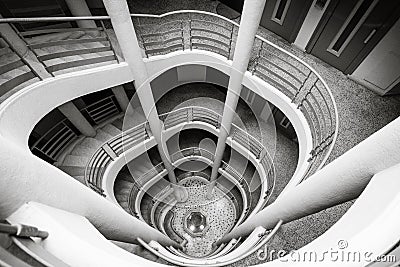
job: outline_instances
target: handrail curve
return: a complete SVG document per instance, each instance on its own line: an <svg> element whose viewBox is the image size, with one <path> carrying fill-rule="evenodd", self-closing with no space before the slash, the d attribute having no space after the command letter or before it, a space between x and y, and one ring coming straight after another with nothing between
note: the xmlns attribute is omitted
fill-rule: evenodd
<svg viewBox="0 0 400 267"><path fill-rule="evenodd" d="M338 125L339 121L337 107L332 93L327 84L321 76L316 70L303 60L275 44L256 34L255 41L255 52L249 65L249 71L254 75L275 87L289 97L292 102L305 116L313 135L313 145L308 162L308 167L300 182L308 177L321 168L328 158L332 150L338 134ZM196 18L192 21L202 21L202 23L213 23L222 25L226 30L230 27L225 27L221 22L232 25L232 29L241 25L229 19L217 14L205 11L191 10L178 10L159 15L139 14L131 14L131 18L146 19L167 19L172 16L177 16L181 22L190 22L193 15L198 15L200 19ZM47 17L25 18L4 18L0 19L0 23L13 23L43 21L49 22L60 21L99 20L110 20L110 16L83 16L81 17ZM212 43L202 44L195 49L203 49L215 53L223 52L218 44L219 41L217 36L211 37L204 33L205 39L216 42ZM302 72L305 77L301 79L294 77L293 74L281 67L275 61L281 61L285 58L287 64L297 72ZM192 49L190 30L189 31L189 37L183 34L184 28L190 27L190 23L181 23L182 31L182 50L187 49L187 40L190 44L190 48ZM228 59L230 59L231 49L235 49L232 43L236 38L232 31L230 35L229 52ZM90 64L95 62L90 60L83 62L78 62L75 64ZM214 28L206 29L215 33L220 33ZM278 51L278 55L270 53L270 49ZM173 51L168 51L169 47L164 47L166 54ZM326 117L330 120L329 124L327 124ZM71 67L76 66L72 64L67 66ZM264 53L269 53L266 58ZM275 80L280 78L280 83ZM259 43L259 49L257 49L257 43ZM272 66L270 69L265 66ZM204 19L207 15L209 19ZM105 29L104 26L99 28ZM175 45L173 49L177 49ZM306 72L302 71L306 68ZM109 38L106 39L110 42Z"/></svg>

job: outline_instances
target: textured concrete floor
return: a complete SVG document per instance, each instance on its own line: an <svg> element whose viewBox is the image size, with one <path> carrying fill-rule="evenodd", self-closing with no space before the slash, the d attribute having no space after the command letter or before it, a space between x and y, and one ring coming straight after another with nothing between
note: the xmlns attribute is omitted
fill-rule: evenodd
<svg viewBox="0 0 400 267"><path fill-rule="evenodd" d="M287 184L293 175L297 165L298 155L298 145L294 142L279 132L275 132L274 129L265 125L261 125L248 106L242 101L240 101L237 108L236 112L238 116L234 119L237 124L242 123L244 128L253 136L257 137L261 135L266 140L271 140L271 143L267 142L263 142L265 146L269 149L270 153L273 157L274 164L276 172L276 182L274 191L271 197L271 201L275 199ZM199 106L208 108L222 115L223 107L223 102L225 98L225 93L217 89L214 85L203 83L194 83L180 86L172 90L163 96L157 103L157 108L160 114L170 111L177 107L192 106Z"/></svg>
<svg viewBox="0 0 400 267"><path fill-rule="evenodd" d="M328 160L329 163L400 115L400 96L382 97L378 96L364 87L350 80L339 71L311 55L303 52L292 46L278 36L261 27L258 34L291 52L311 65L327 82L336 100L339 116L339 135L335 147ZM284 225L273 242L276 249L296 249L311 241L324 232L342 216L353 203L349 202ZM193 9L215 12L218 2L207 0L183 0L179 1L167 0L147 0L138 1L128 0L132 13L138 13L161 14L172 10ZM240 266L248 265L257 263L253 255L238 264ZM283 168L281 173L287 171L283 178L276 177L279 181L290 178L291 169ZM287 148L282 148L282 154L287 156L291 148L288 144Z"/></svg>
<svg viewBox="0 0 400 267"><path fill-rule="evenodd" d="M278 36L265 29L260 26L259 35L282 47L302 59L313 67L322 77L326 81L332 92L335 98L338 109L339 119L339 134L333 151L328 159L327 163L332 161L357 144L381 128L400 115L400 96L396 96L380 97L368 89L347 78L344 74L321 60L296 48ZM354 201L351 201L284 225L272 243L274 248L287 250L296 249L306 244L325 232L328 229L347 211ZM150 0L143 4L136 3L130 5L132 13L148 13L159 14L169 11L183 9L195 9L216 12L217 1L186 1L158 0ZM255 264L260 262L253 255L237 264L237 266L241 266Z"/></svg>

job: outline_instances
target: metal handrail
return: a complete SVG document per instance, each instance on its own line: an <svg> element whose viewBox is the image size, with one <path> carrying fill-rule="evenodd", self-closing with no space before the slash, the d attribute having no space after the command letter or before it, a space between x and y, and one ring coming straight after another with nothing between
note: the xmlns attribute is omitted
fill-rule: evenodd
<svg viewBox="0 0 400 267"><path fill-rule="evenodd" d="M28 48L37 58L43 65L50 75L55 76L55 72L62 70L94 64L106 62L113 62L115 59L118 64L120 62L108 32L102 20L109 20L109 16L97 16L95 17L54 17L48 18L44 17L28 18L4 18L0 19L0 23L9 23L24 42ZM79 21L82 20L91 20L100 21L100 27L92 28L61 28L26 31L18 31L14 24L19 23L40 21L41 22L52 22L61 21L65 22L74 21ZM94 31L98 32L100 37L96 37L84 39L75 38L67 39L61 39L49 42L36 42L32 43L28 37L47 36L51 34L64 33L70 32L72 34L75 32L88 33L89 35ZM44 51L43 48L64 45L71 45L82 44L83 47L64 50L49 53L42 55ZM85 44L93 42L102 43L102 47L86 47ZM50 60L59 58L62 58L64 62L55 62ZM95 54L109 51L113 54ZM80 58L75 57L71 59L71 56L79 56ZM84 55L90 55L90 57L82 56Z"/></svg>
<svg viewBox="0 0 400 267"><path fill-rule="evenodd" d="M180 159L190 156L201 156L206 158L210 160L210 161L214 161L214 154L211 152L205 149L198 147L189 147L191 148L186 148L176 152L171 155L171 161L174 162L178 161Z"/></svg>
<svg viewBox="0 0 400 267"><path fill-rule="evenodd" d="M261 74L254 73L258 65L262 67L262 63L259 62L263 52L268 51L268 49L274 49L286 57L293 60L303 68L307 69L308 74L307 76L297 88L297 92L291 93L291 100L305 116L314 135L313 138L314 144L310 154L308 170L302 177L303 180L322 167L332 150L338 134L338 116L337 107L332 94L327 84L318 73L308 64L301 59L273 43L256 34L256 41L261 42L260 50L250 64L254 64L253 74L258 76L268 83L276 84L274 85L285 94L288 89L281 86L266 76ZM188 21L190 21L192 15L195 14L209 16L217 19L235 27L239 27L239 24L224 17L210 12L193 10L179 10L159 15L137 14L131 14L131 18L162 18L179 14L189 14ZM6 18L0 19L0 23L8 23L38 21L68 21L91 20L109 20L110 16L89 16L85 17L58 17L18 18ZM325 132L321 136L319 125L314 123L310 116L310 112L304 105L314 97L321 114L317 114L324 119L327 114L323 114L322 109L324 108L328 110L328 115L331 122L330 131ZM312 87L308 88L306 83L312 79L317 79ZM281 79L285 80L290 85L294 85L277 73L270 72ZM188 25L181 24L182 29ZM282 58L276 55L275 59ZM213 48L219 48L215 44ZM233 34L232 35L231 41L234 39ZM323 85L318 86L317 82ZM208 21L210 23L216 23L212 21ZM183 44L182 49L186 49ZM202 22L207 23L206 19ZM320 127L326 127L325 124Z"/></svg>
<svg viewBox="0 0 400 267"><path fill-rule="evenodd" d="M312 132L313 144L312 150L310 151L309 164L307 169L301 180L305 179L321 168L328 158L331 153L337 138L339 121L337 107L333 96L328 86L321 76L308 64L301 59L267 40L257 35L256 41L261 42L260 51L251 62L249 69L252 73L264 81L273 85L290 99L304 115ZM297 84L300 80L299 86L295 84L278 73L271 70L265 74L265 66L262 65L265 58L261 54L267 52L271 48L288 57L307 69L309 73L303 73L306 77L301 80L293 78ZM234 27L239 27L238 24L224 17L209 12L189 10L183 10L166 13L161 15L133 14L130 17L147 18L161 18L178 14L201 14L211 16L227 22L232 26L231 36L229 46L228 58L229 60L231 55ZM259 159L263 168L269 164L267 153L263 155L263 150L259 151L258 140L253 140L246 132L245 136L241 131L240 135L232 133L231 138L242 144L248 144L247 148ZM9 23L29 21L66 21L89 20L109 20L109 16L91 16L89 17L73 17L31 18L27 19L15 18L0 19L0 23ZM202 49L223 54L224 50L218 47L216 42L209 44L195 47L198 49ZM216 128L220 128L219 113L217 119L209 117L211 121L216 123ZM274 76L283 81L287 85L285 86L274 80ZM274 230L267 236L272 236L280 226L281 221ZM279 70L279 65L274 65L273 61L266 63L271 65ZM190 48L192 48L192 36L190 32L189 37ZM184 38L182 33L182 50L185 49ZM166 47L164 51L169 53L170 47ZM270 173L275 171L268 170L267 177L270 177ZM186 26L181 22L182 32ZM307 83L313 82L311 88ZM112 159L111 157L106 157L106 161ZM105 162L100 160L97 162L102 162L102 167ZM257 70L258 65L263 69ZM98 179L94 184L98 184ZM327 113L323 112L326 108ZM285 72L282 68L280 71ZM290 77L289 73L285 73ZM295 90L293 93L291 89Z"/></svg>
<svg viewBox="0 0 400 267"><path fill-rule="evenodd" d="M80 109L80 111L86 114L87 114L94 123L98 124L103 121L119 113L119 109L116 103L115 96L111 95L109 96L101 99L84 107L84 108ZM111 104L112 109L110 109L104 108L109 105ZM100 105L103 101L104 105Z"/></svg>
<svg viewBox="0 0 400 267"><path fill-rule="evenodd" d="M68 119L64 119L59 122L46 131L30 148L32 150L36 150L43 154L47 157L55 162L57 161L57 157L61 152L66 145L73 141L74 138L78 136L71 128L67 125ZM60 126L64 126L60 130L55 133L54 134L54 130L60 127ZM49 140L44 144L40 145L48 136ZM60 136L57 136L64 131L66 132ZM66 136L64 135L70 133ZM58 143L61 142L61 144Z"/></svg>
<svg viewBox="0 0 400 267"><path fill-rule="evenodd" d="M94 188L98 192L103 193L102 186L102 176L106 167L113 159L102 146L107 145L118 157L123 153L116 147L131 146L147 139L151 137L145 126L149 122L144 122L116 136L105 143L95 151L88 163L85 170L85 179L87 186ZM160 119L164 121L164 125L165 129L169 129L168 124L165 124L169 117L178 115L178 120L174 122L173 127L180 124L199 120L212 125L212 126L219 125L221 117L218 113L206 108L195 106L181 108L170 112L159 115ZM272 164L268 166L273 166L272 159L269 155L267 149L253 137L234 124L236 131L240 131L254 142L253 146L258 146L264 153L263 161L267 160ZM267 177L267 181L270 187L275 184L275 172L270 170L265 170ZM156 174L153 168L137 179L139 181L145 181L159 173L159 170ZM208 159L213 161L214 155L206 150L199 148L198 150L199 156L208 156ZM141 129L143 131L142 136L140 133L124 140L123 137ZM178 154L176 153L171 156L171 158L176 158ZM256 158L260 156L260 154L253 154ZM272 190L269 190L268 195L271 195ZM261 167L264 166L260 160ZM201 120L201 118L206 118L208 119ZM200 153L206 153L204 155ZM125 143L124 141L129 141Z"/></svg>
<svg viewBox="0 0 400 267"><path fill-rule="evenodd" d="M182 173L181 175L177 176L177 180L178 182L190 177L199 177L203 178L207 180L210 180L210 175L202 171L189 171L191 172Z"/></svg>

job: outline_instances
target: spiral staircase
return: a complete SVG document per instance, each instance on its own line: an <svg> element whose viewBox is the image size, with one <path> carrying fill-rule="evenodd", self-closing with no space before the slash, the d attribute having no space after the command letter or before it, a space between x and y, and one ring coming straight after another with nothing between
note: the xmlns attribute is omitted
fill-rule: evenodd
<svg viewBox="0 0 400 267"><path fill-rule="evenodd" d="M271 229L256 227L248 237L244 236L219 245L214 243L270 204L274 192L278 170L270 149L254 131L238 124L233 124L215 188L211 199L205 195L210 182L211 168L215 158L215 148L205 146L195 140L186 140L186 147L174 149L170 156L178 184L174 185L168 180L167 171L156 148L155 138L149 127L149 122L141 115L135 117L129 112L125 113L113 94L109 92L111 87L106 86L97 90L108 91L99 100L83 106L80 110L96 129L96 135L90 137L84 136L66 119L62 118L42 132L41 136L31 136L28 147L35 155L58 168L122 209L127 213L150 226L178 243L180 247L166 246L154 240L149 242L138 238L140 244L164 263L182 266L222 266L234 264L256 253L268 243L276 244L280 237L281 220ZM248 80L268 87L275 92L273 99L264 99L285 110L279 103L285 102L293 111L291 117L298 116L307 134L297 137L300 150L296 170L287 187L299 185L323 166L333 148L337 136L338 120L336 105L330 90L322 78L315 70L302 60L262 37L256 36L250 61L246 74ZM139 14L131 14L145 63L151 68L163 60L194 54L199 58L212 57L228 66L234 54L239 25L233 21L212 13L196 11L177 11L158 16ZM126 65L113 29L108 17L89 17L99 25L97 29L74 28L55 28L25 31L21 25L30 19L11 19L7 20L52 77L56 78L75 73L94 72L103 68ZM2 101L6 104L25 90L45 81L3 37L1 50L0 87ZM222 114L210 108L195 104L177 108L160 115L166 136L173 137L183 131L202 129L205 138L215 139L221 129ZM62 266L57 258L37 249L36 244L29 239L22 242L13 237L11 242L25 252L25 258L32 258L41 266ZM175 185L188 191L188 199L178 202L173 193ZM114 242L127 251L135 253L134 245ZM59 18L54 20L74 21L80 18ZM137 103L131 99L132 109L138 109ZM44 120L34 123L39 129ZM298 134L300 127L292 122ZM161 73L154 70L154 78ZM252 90L250 81L246 86Z"/></svg>

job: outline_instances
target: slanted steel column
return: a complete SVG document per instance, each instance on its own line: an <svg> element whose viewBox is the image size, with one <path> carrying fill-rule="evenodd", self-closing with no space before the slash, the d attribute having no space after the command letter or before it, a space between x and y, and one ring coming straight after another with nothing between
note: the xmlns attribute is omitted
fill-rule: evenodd
<svg viewBox="0 0 400 267"><path fill-rule="evenodd" d="M27 148L23 148L9 141L0 136L0 146L3 150L0 154L0 219L5 219L18 209L26 202L33 201L78 214L85 217L108 239L132 243L136 243L138 236L148 242L155 239L165 245L173 245L177 246L177 244L161 233L138 219L130 215L107 199L101 196L60 170L30 153Z"/></svg>
<svg viewBox="0 0 400 267"><path fill-rule="evenodd" d="M23 59L41 80L53 77L46 69L44 65L39 61L35 55L27 46L24 40L22 40L9 24L1 23L0 26L0 32L3 37L15 52ZM72 102L67 102L58 108L78 130L83 134L87 136L95 136L96 132L94 129L86 119Z"/></svg>
<svg viewBox="0 0 400 267"><path fill-rule="evenodd" d="M48 73L45 67L37 58L33 52L29 49L24 41L18 35L8 23L0 23L0 31L1 35L11 47L12 51L13 49L17 55L25 61L37 76L41 79L52 77L52 75ZM4 18L0 14L0 19Z"/></svg>
<svg viewBox="0 0 400 267"><path fill-rule="evenodd" d="M177 182L166 143L162 138L162 134L164 127L162 122L159 118L150 84L146 66L144 63L141 52L126 1L114 0L103 0L104 4L109 15L120 47L125 60L128 63L134 79L134 83L138 97L145 115L149 123L151 131L157 142L160 155L165 167L168 171L168 176L170 181L174 187L174 194L178 201L184 201L187 197L187 192L181 187L177 186Z"/></svg>
<svg viewBox="0 0 400 267"><path fill-rule="evenodd" d="M65 0L66 3L72 15L77 17L82 16L92 16L92 15L88 6L85 0ZM97 26L94 20L78 20L76 22L80 28L96 28Z"/></svg>
<svg viewBox="0 0 400 267"><path fill-rule="evenodd" d="M96 131L93 127L82 114L76 106L70 101L58 107L58 109L75 127L84 135L89 137L93 137L96 135Z"/></svg>
<svg viewBox="0 0 400 267"><path fill-rule="evenodd" d="M301 218L356 198L361 194L373 176L379 172L400 163L400 118L398 118L357 145L313 175L297 186L284 192L275 202L265 208L260 212L237 228L218 242L223 243L239 236L249 235L257 226L262 226L267 229L271 229L281 218L285 223Z"/></svg>
<svg viewBox="0 0 400 267"><path fill-rule="evenodd" d="M213 165L211 177L211 183L208 192L208 198L211 198L218 172L226 146L226 140L229 135L235 112L242 88L242 81L249 62L255 37L265 5L266 0L246 0L244 3L235 50L234 52L226 99L225 103L217 146L215 153L215 159Z"/></svg>

